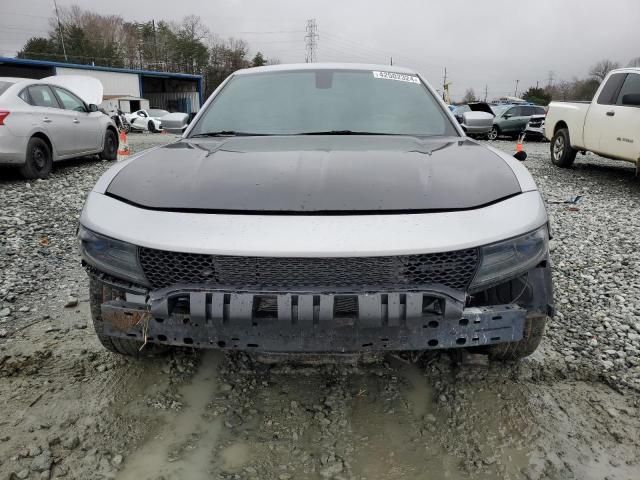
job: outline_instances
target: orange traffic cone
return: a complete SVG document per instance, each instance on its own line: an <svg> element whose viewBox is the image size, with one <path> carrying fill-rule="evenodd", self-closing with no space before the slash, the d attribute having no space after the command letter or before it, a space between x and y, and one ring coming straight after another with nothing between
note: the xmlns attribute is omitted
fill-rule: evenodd
<svg viewBox="0 0 640 480"><path fill-rule="evenodd" d="M119 145L117 153L117 160L119 161L128 158L130 151L128 144L126 132L121 130L119 137Z"/></svg>
<svg viewBox="0 0 640 480"><path fill-rule="evenodd" d="M516 148L516 152L520 152L523 151L523 148L524 134L518 137Z"/></svg>

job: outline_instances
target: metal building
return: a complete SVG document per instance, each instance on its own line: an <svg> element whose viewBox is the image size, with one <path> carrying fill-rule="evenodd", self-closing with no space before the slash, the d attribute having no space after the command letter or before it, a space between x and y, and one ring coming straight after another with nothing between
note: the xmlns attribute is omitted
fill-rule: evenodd
<svg viewBox="0 0 640 480"><path fill-rule="evenodd" d="M104 97L133 97L148 100L150 106L167 110L188 113L198 112L203 102L202 76L196 75L128 69L106 67L16 58L0 57L0 77L17 77L38 79L54 75L86 75L100 80L104 84Z"/></svg>

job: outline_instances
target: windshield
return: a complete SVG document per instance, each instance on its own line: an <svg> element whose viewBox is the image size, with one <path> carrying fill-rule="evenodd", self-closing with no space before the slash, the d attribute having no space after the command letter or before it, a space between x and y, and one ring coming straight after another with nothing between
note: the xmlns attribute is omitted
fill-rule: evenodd
<svg viewBox="0 0 640 480"><path fill-rule="evenodd" d="M458 135L457 131L439 104L417 76L368 71L324 70L285 71L240 75L233 77L209 107L189 136L214 132L240 132L265 135L283 135L333 132L428 136Z"/></svg>
<svg viewBox="0 0 640 480"><path fill-rule="evenodd" d="M151 109L149 110L148 111L149 115L153 117L161 117L166 115L170 113L166 110L160 109Z"/></svg>
<svg viewBox="0 0 640 480"><path fill-rule="evenodd" d="M498 116L502 113L508 109L512 107L512 105L497 105L495 106L491 106L491 108L496 116Z"/></svg>

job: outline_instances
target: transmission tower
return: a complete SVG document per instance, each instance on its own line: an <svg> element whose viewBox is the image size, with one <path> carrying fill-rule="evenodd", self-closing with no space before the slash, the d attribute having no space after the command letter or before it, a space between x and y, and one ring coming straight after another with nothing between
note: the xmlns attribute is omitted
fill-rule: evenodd
<svg viewBox="0 0 640 480"><path fill-rule="evenodd" d="M317 33L317 24L315 19L309 19L307 22L305 39L306 49L306 63L314 63L316 59L316 52L319 35Z"/></svg>

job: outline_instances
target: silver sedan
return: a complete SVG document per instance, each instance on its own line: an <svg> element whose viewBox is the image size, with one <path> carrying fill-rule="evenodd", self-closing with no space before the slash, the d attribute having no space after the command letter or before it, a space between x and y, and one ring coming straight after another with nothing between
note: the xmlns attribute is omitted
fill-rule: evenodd
<svg viewBox="0 0 640 480"><path fill-rule="evenodd" d="M18 166L22 175L26 178L45 178L50 174L54 161L99 153L102 159L113 160L117 159L118 139L117 131L109 117L98 111L97 104L102 98L102 86L95 87L96 80L88 78L81 80L75 77L65 82L62 77L54 77L47 79L39 80L16 78L0 78L0 165ZM81 93L76 89L74 94L66 85L89 86ZM89 91L89 95L82 94Z"/></svg>

